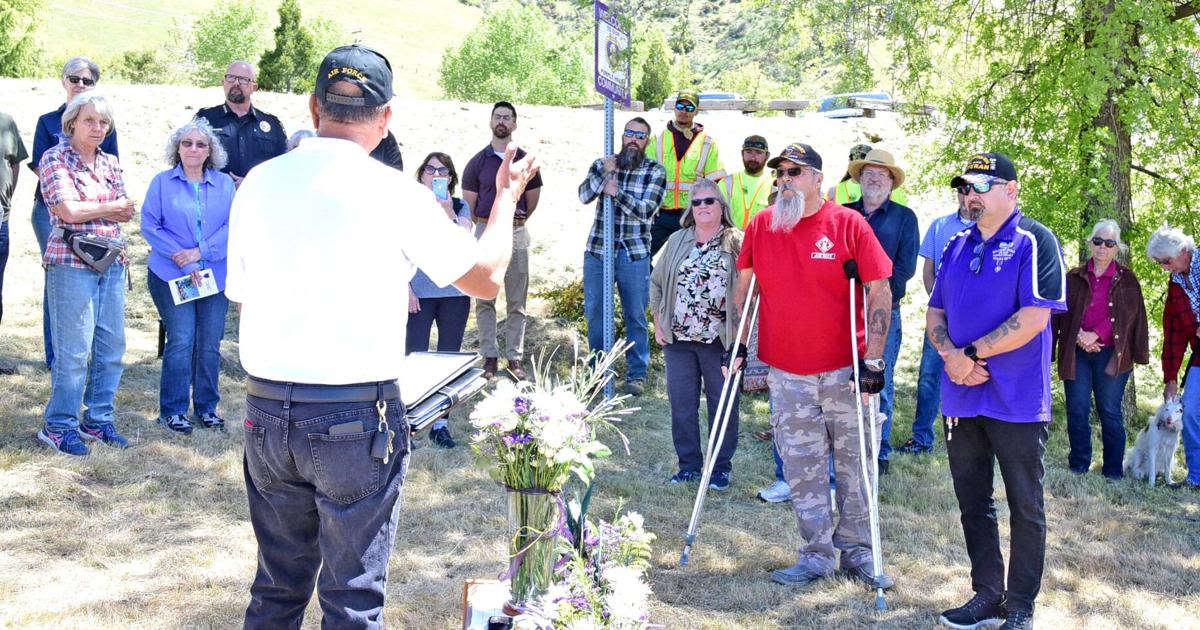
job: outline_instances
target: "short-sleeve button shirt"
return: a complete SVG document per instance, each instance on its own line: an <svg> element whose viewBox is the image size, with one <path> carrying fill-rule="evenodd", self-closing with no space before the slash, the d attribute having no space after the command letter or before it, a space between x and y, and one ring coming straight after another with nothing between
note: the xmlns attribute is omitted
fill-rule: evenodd
<svg viewBox="0 0 1200 630"><path fill-rule="evenodd" d="M217 106L198 110L196 117L205 119L214 129L228 155L228 161L222 172L243 178L252 168L263 162L286 152L287 139L282 125L277 117L252 107L246 115L240 117L227 107L227 103Z"/></svg>

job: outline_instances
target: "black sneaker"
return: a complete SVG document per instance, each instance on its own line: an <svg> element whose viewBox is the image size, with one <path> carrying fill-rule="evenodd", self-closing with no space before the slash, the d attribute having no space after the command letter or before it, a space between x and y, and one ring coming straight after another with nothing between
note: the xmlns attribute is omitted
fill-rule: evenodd
<svg viewBox="0 0 1200 630"><path fill-rule="evenodd" d="M976 593L971 599L962 606L944 611L939 617L939 621L942 625L959 630L973 630L979 628L993 627L1001 625L1007 617L1003 598L990 599L983 595Z"/></svg>
<svg viewBox="0 0 1200 630"><path fill-rule="evenodd" d="M224 420L211 411L200 415L197 420L204 429L225 430L225 424Z"/></svg>
<svg viewBox="0 0 1200 630"><path fill-rule="evenodd" d="M430 430L430 438L434 444L441 448L448 449L454 448L456 444L450 433L448 426L444 426Z"/></svg>
<svg viewBox="0 0 1200 630"><path fill-rule="evenodd" d="M713 472L710 477L709 488L714 490L723 491L729 489L731 482L731 472Z"/></svg>
<svg viewBox="0 0 1200 630"><path fill-rule="evenodd" d="M879 475L882 476L889 474L889 468L890 462L886 459L878 459L878 467Z"/></svg>
<svg viewBox="0 0 1200 630"><path fill-rule="evenodd" d="M681 470L669 479L669 484L677 484L697 482L701 480L702 476L701 473L694 471Z"/></svg>
<svg viewBox="0 0 1200 630"><path fill-rule="evenodd" d="M927 446L920 444L911 438L902 445L893 449L898 453L915 455L918 454L927 454L932 452L932 446Z"/></svg>
<svg viewBox="0 0 1200 630"><path fill-rule="evenodd" d="M158 424L172 431L186 435L190 435L193 431L193 426L184 415L179 414L161 417L157 421Z"/></svg>
<svg viewBox="0 0 1200 630"><path fill-rule="evenodd" d="M1001 630L1032 630L1033 626L1033 615L1031 611L1021 610L1009 611L1005 623L1001 626Z"/></svg>

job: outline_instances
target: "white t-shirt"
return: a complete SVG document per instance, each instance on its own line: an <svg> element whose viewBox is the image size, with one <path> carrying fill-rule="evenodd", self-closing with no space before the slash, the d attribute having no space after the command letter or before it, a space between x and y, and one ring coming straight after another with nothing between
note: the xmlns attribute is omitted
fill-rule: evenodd
<svg viewBox="0 0 1200 630"><path fill-rule="evenodd" d="M404 358L409 281L418 265L440 287L461 278L478 260L478 245L471 235L449 221L431 191L408 176L373 159L361 146L346 140L318 137L305 139L297 149L259 165L248 174L234 198L229 226L227 297L241 304L240 351L242 365L251 376L278 381L317 384L346 384L397 379Z"/></svg>

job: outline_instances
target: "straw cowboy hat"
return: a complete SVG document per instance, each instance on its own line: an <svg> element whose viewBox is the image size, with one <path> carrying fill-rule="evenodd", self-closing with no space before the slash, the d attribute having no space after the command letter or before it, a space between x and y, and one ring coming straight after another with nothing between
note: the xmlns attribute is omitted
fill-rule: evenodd
<svg viewBox="0 0 1200 630"><path fill-rule="evenodd" d="M847 170L853 180L858 183L862 167L869 165L881 166L886 168L891 172L893 180L893 188L900 188L905 180L904 171L896 165L893 155L887 151L879 149L871 149L864 159L851 161Z"/></svg>

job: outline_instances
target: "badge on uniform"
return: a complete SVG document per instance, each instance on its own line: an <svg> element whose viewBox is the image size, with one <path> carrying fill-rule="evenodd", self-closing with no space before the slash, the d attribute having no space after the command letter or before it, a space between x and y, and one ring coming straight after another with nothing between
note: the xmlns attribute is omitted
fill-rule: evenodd
<svg viewBox="0 0 1200 630"><path fill-rule="evenodd" d="M263 120L265 121L260 121L259 126L260 130L264 133L269 133L272 128L270 122Z"/></svg>

